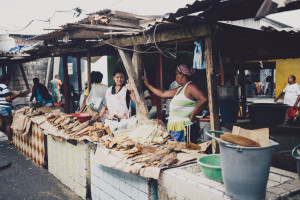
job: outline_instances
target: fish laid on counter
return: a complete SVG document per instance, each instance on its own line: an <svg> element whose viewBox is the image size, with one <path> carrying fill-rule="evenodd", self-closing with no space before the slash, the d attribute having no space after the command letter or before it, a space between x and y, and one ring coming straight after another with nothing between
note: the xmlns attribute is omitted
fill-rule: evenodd
<svg viewBox="0 0 300 200"><path fill-rule="evenodd" d="M166 155L174 151L174 149L169 147L168 148L161 150L155 153L154 154L152 158L150 160L146 161L147 164L152 163L155 161L159 161Z"/></svg>
<svg viewBox="0 0 300 200"><path fill-rule="evenodd" d="M177 154L175 152L171 152L171 153L163 157L163 158L158 166L160 168L164 166L167 166L175 163L176 161L177 163Z"/></svg>

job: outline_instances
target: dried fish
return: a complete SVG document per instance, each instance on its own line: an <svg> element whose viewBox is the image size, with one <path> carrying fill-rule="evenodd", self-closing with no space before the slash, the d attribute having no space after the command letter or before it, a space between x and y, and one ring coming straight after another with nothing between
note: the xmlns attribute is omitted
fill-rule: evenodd
<svg viewBox="0 0 300 200"><path fill-rule="evenodd" d="M90 122L88 121L86 122L85 122L76 127L72 129L72 132L78 132L88 126Z"/></svg>
<svg viewBox="0 0 300 200"><path fill-rule="evenodd" d="M174 163L176 160L177 154L174 152L171 153L165 156L164 157L161 161L161 163L158 167L160 168L164 166L167 166Z"/></svg>
<svg viewBox="0 0 300 200"><path fill-rule="evenodd" d="M166 148L166 149L159 151L155 153L154 154L152 158L146 162L146 163L150 164L148 163L153 163L154 161L158 161L162 159L166 154L168 154L174 150L173 148Z"/></svg>

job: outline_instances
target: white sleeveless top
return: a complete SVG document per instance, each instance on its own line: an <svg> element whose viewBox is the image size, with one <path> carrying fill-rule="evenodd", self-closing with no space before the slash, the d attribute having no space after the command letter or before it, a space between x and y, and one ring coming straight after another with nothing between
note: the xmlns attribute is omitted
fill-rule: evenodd
<svg viewBox="0 0 300 200"><path fill-rule="evenodd" d="M116 94L112 94L112 88L114 87L111 87L107 89L107 90L105 98L109 114L112 113L121 117L126 117L124 116L130 117L131 108L129 103L129 108L127 107L126 98L127 89L124 87L117 93Z"/></svg>
<svg viewBox="0 0 300 200"><path fill-rule="evenodd" d="M190 99L185 96L185 92L186 88L191 82L188 82L181 91L180 90L183 87L178 88L176 93L170 103L170 107L169 122L177 122L183 120L185 121L185 125L189 125L193 123L192 122L189 118L194 109L195 109L197 102ZM179 91L181 92L179 93L178 93Z"/></svg>

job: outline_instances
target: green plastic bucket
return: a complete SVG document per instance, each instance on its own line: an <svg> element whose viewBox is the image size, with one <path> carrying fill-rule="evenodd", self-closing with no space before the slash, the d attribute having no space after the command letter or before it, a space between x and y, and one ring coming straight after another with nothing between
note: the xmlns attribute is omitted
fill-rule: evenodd
<svg viewBox="0 0 300 200"><path fill-rule="evenodd" d="M215 155L210 155L204 156L198 159L198 163L200 164L201 168L201 170L206 178L214 180L218 182L223 183L221 168L220 163L220 154L213 154Z"/></svg>

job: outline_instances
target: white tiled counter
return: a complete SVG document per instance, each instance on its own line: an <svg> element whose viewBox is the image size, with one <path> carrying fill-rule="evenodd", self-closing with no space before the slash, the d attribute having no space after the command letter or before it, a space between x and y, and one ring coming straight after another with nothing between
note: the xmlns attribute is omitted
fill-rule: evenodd
<svg viewBox="0 0 300 200"><path fill-rule="evenodd" d="M90 154L91 162L91 195L93 200L158 200L157 191L157 180L145 178L140 176L124 172L110 168L94 163L94 154L91 150Z"/></svg>
<svg viewBox="0 0 300 200"><path fill-rule="evenodd" d="M52 136L48 135L47 141L48 145L48 168L49 172L59 179L62 183L69 187L72 190L79 196L84 199L90 196L90 148L88 143L74 141L73 145L65 140L61 140L53 138Z"/></svg>
<svg viewBox="0 0 300 200"><path fill-rule="evenodd" d="M194 200L198 199L205 200L229 200L230 198L225 195L225 189L224 185L215 181L207 179L202 175L201 170L199 165L193 164L185 167L166 170L162 172L158 181L158 196L160 200L165 200L169 199L176 200ZM296 173L286 171L271 167L267 189L266 199L272 200L279 199L284 199L292 194L300 191L300 182Z"/></svg>

